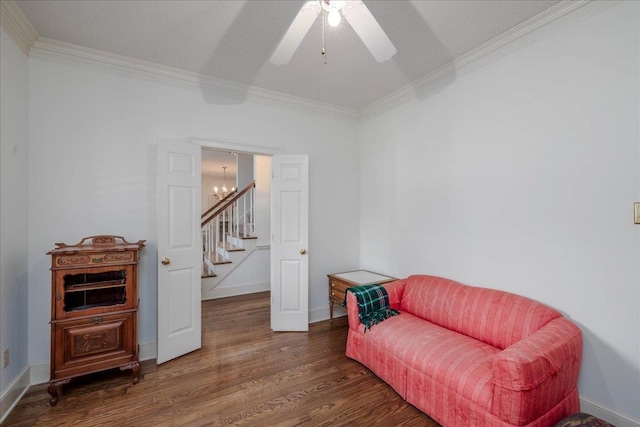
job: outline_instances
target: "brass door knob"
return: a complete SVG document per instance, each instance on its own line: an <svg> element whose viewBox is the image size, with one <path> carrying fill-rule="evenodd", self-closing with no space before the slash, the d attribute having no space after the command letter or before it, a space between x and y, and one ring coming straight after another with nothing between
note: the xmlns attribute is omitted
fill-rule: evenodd
<svg viewBox="0 0 640 427"><path fill-rule="evenodd" d="M166 258L166 257L162 259L161 262L164 265L169 265L171 261L170 260L170 259Z"/></svg>
<svg viewBox="0 0 640 427"><path fill-rule="evenodd" d="M300 251L300 255L301 254L303 255L307 253L306 249L301 249Z"/></svg>

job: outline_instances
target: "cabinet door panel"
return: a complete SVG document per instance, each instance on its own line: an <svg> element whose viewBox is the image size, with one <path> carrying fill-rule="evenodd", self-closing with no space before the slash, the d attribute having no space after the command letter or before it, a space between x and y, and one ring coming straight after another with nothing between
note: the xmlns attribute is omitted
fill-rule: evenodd
<svg viewBox="0 0 640 427"><path fill-rule="evenodd" d="M137 269L135 265L122 265L63 270L54 271L53 281L55 285L54 305L55 319L60 319L91 316L110 312L135 308L137 304L137 294L135 284L137 280Z"/></svg>
<svg viewBox="0 0 640 427"><path fill-rule="evenodd" d="M132 334L136 320L136 312L131 312L58 322L52 325L52 331L54 335L55 357L55 368L51 375L55 378L62 378L92 372L127 363L136 360L134 338Z"/></svg>
<svg viewBox="0 0 640 427"><path fill-rule="evenodd" d="M97 325L73 327L65 329L65 355L68 361L84 357L95 354L124 350L123 331L126 319L116 319L116 320Z"/></svg>

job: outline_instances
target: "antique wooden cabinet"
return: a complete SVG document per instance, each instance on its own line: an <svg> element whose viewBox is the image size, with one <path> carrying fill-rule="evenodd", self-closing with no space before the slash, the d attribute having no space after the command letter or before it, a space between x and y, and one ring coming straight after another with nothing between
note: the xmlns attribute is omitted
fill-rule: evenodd
<svg viewBox="0 0 640 427"><path fill-rule="evenodd" d="M74 245L56 243L57 248L47 253L52 256L51 337L50 385L48 389L51 406L56 406L58 399L58 388L75 377L112 368L131 369L133 385L137 383L139 370L137 332L138 293L137 284L138 251L145 246L145 239L132 244L119 236L101 235L88 237Z"/></svg>

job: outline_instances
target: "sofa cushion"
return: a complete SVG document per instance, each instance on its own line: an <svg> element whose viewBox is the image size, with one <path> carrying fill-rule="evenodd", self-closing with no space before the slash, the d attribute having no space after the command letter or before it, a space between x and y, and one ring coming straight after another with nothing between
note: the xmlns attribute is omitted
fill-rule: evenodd
<svg viewBox="0 0 640 427"><path fill-rule="evenodd" d="M409 313L403 313L398 316L391 318L367 331L367 343L387 352L396 360L402 361L407 369L419 372L437 383L442 384L475 401L486 410L490 410L493 385L491 381L492 377L492 363L494 356L499 350L494 347L431 323ZM404 375L404 372L390 373L386 375ZM405 392L411 394L410 389Z"/></svg>
<svg viewBox="0 0 640 427"><path fill-rule="evenodd" d="M425 275L415 275L409 277L406 281L400 310L411 313L431 322L502 349L529 336L554 318L561 317L560 313L540 303L521 296L497 290L468 286L448 279Z"/></svg>

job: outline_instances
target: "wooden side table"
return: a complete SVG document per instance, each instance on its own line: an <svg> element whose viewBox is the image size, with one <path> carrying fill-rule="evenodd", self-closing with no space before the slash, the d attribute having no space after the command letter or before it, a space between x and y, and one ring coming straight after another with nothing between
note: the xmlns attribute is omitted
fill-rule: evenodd
<svg viewBox="0 0 640 427"><path fill-rule="evenodd" d="M333 321L333 309L334 304L342 304L345 299L345 293L347 288L357 286L373 284L381 284L397 280L396 278L379 274L365 270L355 270L357 271L352 271L340 273L328 274L329 284L329 304L331 321Z"/></svg>

